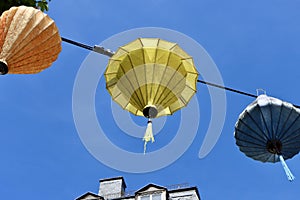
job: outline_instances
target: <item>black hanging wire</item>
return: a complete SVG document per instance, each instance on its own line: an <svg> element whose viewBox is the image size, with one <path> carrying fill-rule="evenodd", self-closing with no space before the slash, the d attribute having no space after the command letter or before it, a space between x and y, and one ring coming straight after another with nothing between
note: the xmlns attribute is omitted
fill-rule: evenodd
<svg viewBox="0 0 300 200"><path fill-rule="evenodd" d="M233 92L247 96L253 97L256 98L259 96L257 95L256 95L249 93L238 90L231 88L220 85L213 83L201 80L197 80L197 82L211 86L215 87L229 91ZM293 104L294 107L299 108L300 108L300 106L298 105Z"/></svg>
<svg viewBox="0 0 300 200"><path fill-rule="evenodd" d="M93 51L93 47L88 45L83 44L69 39L62 37L61 36L62 41L66 42L79 47L84 48L88 50L89 50Z"/></svg>
<svg viewBox="0 0 300 200"><path fill-rule="evenodd" d="M111 51L106 49L103 47L97 46L95 45L94 47L84 44L68 39L61 37L62 41L66 42L79 47L105 55L109 56L110 57L114 55L114 52ZM236 93L251 97L256 98L259 96L257 95L256 95L238 90L220 85L213 83L201 80L197 80L197 82L210 86L222 89ZM300 106L298 105L293 104L294 107L299 108L300 108Z"/></svg>
<svg viewBox="0 0 300 200"><path fill-rule="evenodd" d="M215 87L229 91L233 92L247 96L253 97L256 98L259 96L257 95L256 95L249 93L238 90L231 88L220 85L213 83L201 80L197 80L197 82L211 86ZM300 108L300 106L298 105L293 104L294 107L299 108Z"/></svg>
<svg viewBox="0 0 300 200"><path fill-rule="evenodd" d="M114 55L114 52L110 51L112 50L106 49L103 47L95 45L96 46L91 46L77 42L63 37L61 37L62 41L66 42L73 45L86 49L92 51L105 55L110 57Z"/></svg>
<svg viewBox="0 0 300 200"><path fill-rule="evenodd" d="M252 97L256 98L259 96L249 93L248 93L241 91L231 88L215 84L216 83L213 83L201 80L197 80L197 82L201 82L200 83L215 87L226 90L233 92L238 93L243 95Z"/></svg>

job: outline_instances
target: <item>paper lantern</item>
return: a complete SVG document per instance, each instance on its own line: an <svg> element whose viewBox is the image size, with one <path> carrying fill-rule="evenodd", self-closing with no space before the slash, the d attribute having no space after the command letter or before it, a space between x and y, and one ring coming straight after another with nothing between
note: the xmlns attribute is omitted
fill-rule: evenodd
<svg viewBox="0 0 300 200"><path fill-rule="evenodd" d="M154 141L152 133L152 123L151 119L158 117L172 114L183 107L186 106L196 91L198 73L194 65L192 57L190 56L175 43L156 38L140 38L119 48L110 60L105 73L106 84L107 89L115 102L117 102L123 109L127 110L135 115L149 117L148 128L144 137L145 143L150 140Z"/></svg>
<svg viewBox="0 0 300 200"><path fill-rule="evenodd" d="M61 50L61 39L57 27L52 19L41 11L31 7L22 6L18 7L13 7L1 15L0 20L0 73L3 74L9 73L14 74L32 74L40 72L51 65L57 58Z"/></svg>
<svg viewBox="0 0 300 200"><path fill-rule="evenodd" d="M300 110L291 104L272 97L269 97L265 95L261 95L242 112L236 124L235 131L235 135L236 143L241 151L247 156L258 161L275 163L280 161L282 164L289 180L292 181L294 177L287 166L284 160L289 159L299 153L300 149Z"/></svg>

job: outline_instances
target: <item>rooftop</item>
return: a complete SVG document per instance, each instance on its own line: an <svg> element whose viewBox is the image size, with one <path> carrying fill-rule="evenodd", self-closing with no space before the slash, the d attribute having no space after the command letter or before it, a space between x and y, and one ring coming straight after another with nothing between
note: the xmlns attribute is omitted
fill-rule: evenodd
<svg viewBox="0 0 300 200"><path fill-rule="evenodd" d="M200 200L200 195L197 187L191 187L188 183L176 184L166 186L162 186L155 184L151 183L139 189L132 191L125 191L126 187L125 181L123 177L115 177L111 178L100 179L100 184L98 194L95 194L91 192L86 193L75 199L78 200L120 200L125 199L130 200L128 199L137 200Z"/></svg>

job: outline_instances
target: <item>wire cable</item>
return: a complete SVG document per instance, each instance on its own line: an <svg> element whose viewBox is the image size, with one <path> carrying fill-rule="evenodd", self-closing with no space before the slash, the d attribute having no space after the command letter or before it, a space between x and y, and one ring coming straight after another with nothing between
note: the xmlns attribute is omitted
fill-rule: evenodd
<svg viewBox="0 0 300 200"><path fill-rule="evenodd" d="M91 46L77 42L63 37L61 37L62 41L66 42L73 45L86 49L92 51L111 57L114 55L114 52L110 51L112 50L106 49L104 47L96 45L92 46Z"/></svg>
<svg viewBox="0 0 300 200"><path fill-rule="evenodd" d="M92 51L105 55L110 57L114 55L114 51L113 53L111 50L95 45L94 47L84 44L68 39L61 37L62 41L66 42L79 47ZM247 96L255 98L259 97L256 95L238 90L220 85L213 83L201 80L197 80L197 82L210 86L222 89L236 93ZM293 104L294 107L299 108L300 108L300 106Z"/></svg>
<svg viewBox="0 0 300 200"><path fill-rule="evenodd" d="M79 47L84 48L88 50L89 50L93 51L93 47L88 45L83 44L69 39L62 37L61 36L62 41L66 42L70 44L72 44Z"/></svg>
<svg viewBox="0 0 300 200"><path fill-rule="evenodd" d="M259 96L257 95L256 95L249 93L238 90L231 88L220 85L213 83L201 80L197 80L197 82L211 86L215 87L229 91L240 94L247 96L254 97L252 98L256 98ZM299 108L300 108L300 106L298 105L293 104L294 107Z"/></svg>
<svg viewBox="0 0 300 200"><path fill-rule="evenodd" d="M213 83L201 80L197 80L197 82L201 82L200 83L215 87L226 90L237 93L248 96L256 98L259 96L253 94L244 92L242 91L227 87L215 84L216 83Z"/></svg>

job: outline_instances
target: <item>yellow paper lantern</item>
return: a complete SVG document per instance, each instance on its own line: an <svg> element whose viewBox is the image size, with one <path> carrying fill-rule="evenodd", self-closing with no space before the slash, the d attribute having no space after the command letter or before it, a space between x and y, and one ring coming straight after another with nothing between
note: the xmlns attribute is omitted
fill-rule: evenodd
<svg viewBox="0 0 300 200"><path fill-rule="evenodd" d="M61 50L61 39L57 27L52 19L41 11L31 7L22 6L18 7L13 7L1 15L0 20L0 74L4 74L8 73L15 74L32 74L40 72L51 65L57 58Z"/></svg>
<svg viewBox="0 0 300 200"><path fill-rule="evenodd" d="M156 38L140 38L119 48L111 58L105 72L106 84L107 89L115 102L116 102L124 109L136 115L149 118L148 124L148 128L144 137L145 142L154 141L152 130L152 125L151 118L154 118L172 114L183 107L186 106L196 91L196 86L198 77L198 73L194 65L192 57L190 56L175 43Z"/></svg>

